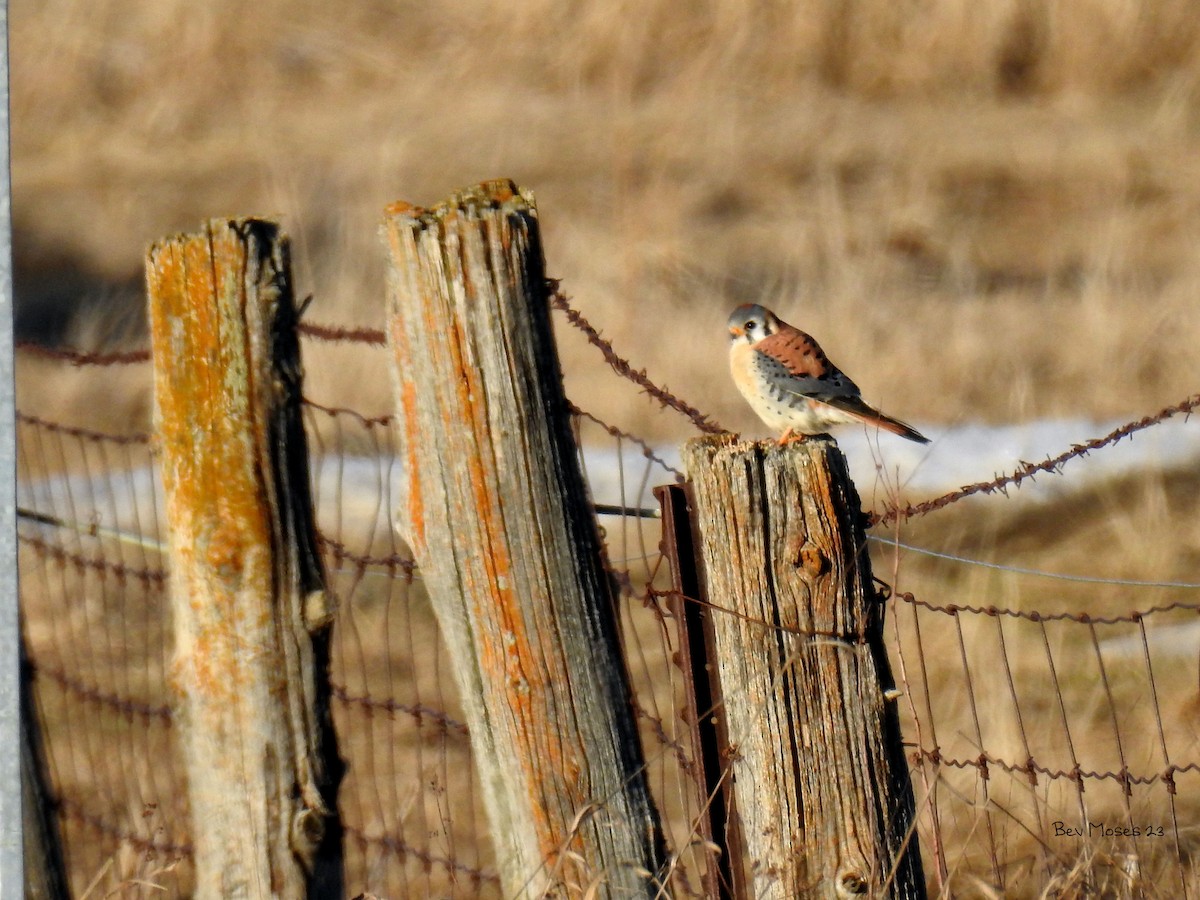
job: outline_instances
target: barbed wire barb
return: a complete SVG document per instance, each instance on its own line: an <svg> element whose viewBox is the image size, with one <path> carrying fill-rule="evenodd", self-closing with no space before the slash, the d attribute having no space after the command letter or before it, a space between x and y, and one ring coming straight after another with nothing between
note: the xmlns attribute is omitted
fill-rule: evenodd
<svg viewBox="0 0 1200 900"><path fill-rule="evenodd" d="M1079 444L1072 444L1069 450L1039 463L1022 462L1016 470L988 481L970 484L927 501L903 506L890 505L881 513L872 511L868 516L868 525L873 526L921 516L972 495L999 492L1007 496L1006 490L1010 486L1018 487L1026 480L1032 480L1037 473L1061 474L1061 468L1068 460L1085 456L1091 451L1112 445L1124 438L1178 415L1188 416L1200 406L1200 394L1195 394L1152 415L1124 424L1104 436Z"/></svg>
<svg viewBox="0 0 1200 900"><path fill-rule="evenodd" d="M727 430L696 408L685 402L651 380L646 374L645 369L635 369L628 360L616 354L611 343L602 337L597 329L571 305L568 297L559 290L559 280L547 279L547 285L552 307L564 313L571 324L584 333L588 341L600 351L611 368L618 374L642 388L645 392L659 401L663 406L676 410L689 418L699 431L711 434L724 434Z"/></svg>

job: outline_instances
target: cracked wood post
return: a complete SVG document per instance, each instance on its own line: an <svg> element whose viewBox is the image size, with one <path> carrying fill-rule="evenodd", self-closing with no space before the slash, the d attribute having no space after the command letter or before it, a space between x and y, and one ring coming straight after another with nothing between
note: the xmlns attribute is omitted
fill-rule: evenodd
<svg viewBox="0 0 1200 900"><path fill-rule="evenodd" d="M661 871L664 859L657 816L648 791L610 587L574 446L551 327L537 215L531 196L505 180L467 189L429 210L398 203L388 208L384 230L392 264L388 332L394 357L398 426L404 470L396 525L414 551L455 666L506 897L583 896L593 887L604 897L654 894L649 874Z"/></svg>
<svg viewBox="0 0 1200 900"><path fill-rule="evenodd" d="M723 697L744 863L755 898L924 897L924 883L915 833L913 793L901 742L891 674L882 637L883 607L874 594L859 499L835 442L823 436L781 448L774 442L742 442L726 435L688 441L682 455L692 486L708 600L716 607L711 615L720 691Z"/></svg>
<svg viewBox="0 0 1200 900"><path fill-rule="evenodd" d="M337 896L341 890L340 830L334 817L340 771L328 709L329 612L313 520L306 443L300 416L300 361L287 239L271 221L211 219L200 233L167 238L148 249L147 266L158 453L165 491L174 654L169 675L179 717L195 852L196 898Z"/></svg>

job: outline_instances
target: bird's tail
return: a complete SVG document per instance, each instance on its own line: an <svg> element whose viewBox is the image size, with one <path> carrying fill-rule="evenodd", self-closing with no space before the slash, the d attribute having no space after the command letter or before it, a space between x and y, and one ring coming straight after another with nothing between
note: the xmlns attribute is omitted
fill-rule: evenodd
<svg viewBox="0 0 1200 900"><path fill-rule="evenodd" d="M929 439L902 421L892 418L881 413L876 413L875 424L883 429L910 440L923 444L931 443Z"/></svg>
<svg viewBox="0 0 1200 900"><path fill-rule="evenodd" d="M839 402L833 404L868 426L873 426L913 441L923 444L929 444L930 440L907 424L897 419L888 416L871 407L858 398L839 398Z"/></svg>

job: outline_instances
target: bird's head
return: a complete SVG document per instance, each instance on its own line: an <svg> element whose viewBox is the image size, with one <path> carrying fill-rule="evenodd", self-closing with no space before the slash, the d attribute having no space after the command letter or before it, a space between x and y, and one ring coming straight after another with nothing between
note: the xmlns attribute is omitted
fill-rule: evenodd
<svg viewBox="0 0 1200 900"><path fill-rule="evenodd" d="M779 330L781 323L777 316L768 309L757 304L745 304L736 308L729 317L728 326L731 342L743 341L752 345Z"/></svg>

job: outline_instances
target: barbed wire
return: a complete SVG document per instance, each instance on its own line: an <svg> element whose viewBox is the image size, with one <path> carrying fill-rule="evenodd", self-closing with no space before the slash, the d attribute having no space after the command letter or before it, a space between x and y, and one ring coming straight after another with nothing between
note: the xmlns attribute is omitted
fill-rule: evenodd
<svg viewBox="0 0 1200 900"><path fill-rule="evenodd" d="M629 361L616 354L610 342L603 338L597 329L571 305L568 297L560 291L558 279L546 279L552 307L564 313L571 324L582 332L591 344L599 349L610 367L618 374L642 388L645 392L659 401L663 406L676 410L689 418L698 430L712 434L720 434L728 431L708 416L650 380L644 369L635 369Z"/></svg>
<svg viewBox="0 0 1200 900"><path fill-rule="evenodd" d="M67 346L50 346L30 341L17 341L14 345L17 350L42 358L68 362L77 367L122 365L149 362L153 352L148 348L126 351L89 351ZM360 327L350 327L303 322L297 325L297 332L321 341L362 343L381 347L386 345L386 335L383 330Z"/></svg>
<svg viewBox="0 0 1200 900"><path fill-rule="evenodd" d="M331 682L331 693L334 698L347 705L359 706L371 711L381 711L389 713L401 712L414 718L419 726L427 719L436 723L439 729L447 733L455 733L467 736L469 730L467 725L434 708L419 704L415 705L401 703L390 697L380 700L368 695L359 695L351 694L345 685Z"/></svg>
<svg viewBox="0 0 1200 900"><path fill-rule="evenodd" d="M327 406L303 396L302 401L303 405L327 415L332 418L345 417L356 419L363 428L368 429L392 424L396 417L392 414L385 414L378 416L368 417L355 410L343 407Z"/></svg>
<svg viewBox="0 0 1200 900"><path fill-rule="evenodd" d="M453 874L460 873L468 876L469 880L477 886L484 882L499 884L500 880L498 874L479 868L471 867L452 858L429 853L399 838L390 835L378 836L367 834L364 830L343 822L342 828L349 835L364 849L369 845L381 848L403 859L411 857L427 867L437 866Z"/></svg>
<svg viewBox="0 0 1200 900"><path fill-rule="evenodd" d="M386 345L386 333L380 329L328 325L306 322L300 322L296 328L300 333L325 342L349 342L362 343L381 347Z"/></svg>
<svg viewBox="0 0 1200 900"><path fill-rule="evenodd" d="M126 697L115 691L105 691L96 686L86 684L71 676L61 669L27 660L27 664L35 677L45 677L57 684L64 690L87 702L109 708L129 719L137 717L146 721L159 720L170 726L173 716L173 712L170 706L165 704L153 704Z"/></svg>
<svg viewBox="0 0 1200 900"><path fill-rule="evenodd" d="M682 483L687 480L685 474L669 464L658 455L654 451L646 441L639 437L616 427L602 420L593 414L582 409L568 399L567 404L569 412L573 415L587 419L605 430L610 436L630 441L640 448L644 457L659 465L665 470L674 475L677 483ZM657 517L657 510L653 510L654 515L648 515L646 511L639 511L639 515L643 517Z"/></svg>
<svg viewBox="0 0 1200 900"><path fill-rule="evenodd" d="M900 592L895 595L898 600L933 611L953 615L962 613L1011 617L1037 621L1069 620L1084 624L1112 624L1137 622L1150 615L1179 610L1200 612L1200 604L1180 602L1152 607L1115 617L1095 617L1085 613L1045 613L1034 610L1015 610L1001 607L954 604L940 605L916 598L912 593ZM867 536L871 540L952 561L1036 576L1082 582L1137 587L1192 589L1200 588L1200 584L1185 582L1157 582L1080 576L1007 566L941 553L891 540ZM29 545L40 554L51 556L61 563L111 573L122 578L130 577L146 582L164 582L166 569L138 569L122 563L81 555L31 535L19 535L19 541ZM415 559L398 553L378 556L355 552L337 540L319 531L318 539L336 562L350 562L358 572L373 568L385 568L385 577L395 577L388 573L397 572L409 581L420 577ZM144 537L94 525L77 525L52 516L20 509L17 516L24 520L95 536L105 536L162 551L162 543ZM652 597L680 596L687 602L699 603L714 611L738 615L735 611L685 595L672 589L649 589ZM657 518L657 510L600 505L593 506L601 514L638 515ZM778 626L781 631L804 636L839 637L831 632L802 630Z"/></svg>
<svg viewBox="0 0 1200 900"><path fill-rule="evenodd" d="M1078 766L1069 770L1049 768L1038 763L1032 757L1020 764L1009 762L984 752L974 759L956 759L943 756L940 749L917 748L910 756L915 764L927 759L936 765L942 765L960 769L975 768L981 772L981 777L986 780L988 768L996 767L1010 774L1023 774L1032 778L1042 775L1053 780L1067 780L1080 783L1085 779L1096 780L1113 780L1120 784L1128 795L1134 785L1166 784L1169 794L1176 794L1175 775L1190 772L1200 772L1200 763L1190 763L1183 765L1170 765L1161 771L1143 775L1134 775L1127 768L1117 771L1097 771L1085 770Z"/></svg>
<svg viewBox="0 0 1200 900"><path fill-rule="evenodd" d="M164 843L147 838L137 832L115 825L102 816L88 810L80 803L64 795L60 795L52 800L65 816L91 828L103 835L123 843L127 843L135 849L144 853L160 854L169 857L191 858L195 852L191 843Z"/></svg>
<svg viewBox="0 0 1200 900"><path fill-rule="evenodd" d="M1071 459L1082 457L1093 451L1116 443L1121 439L1178 415L1188 416L1200 406L1200 393L1143 418L1124 424L1106 435L1080 444L1076 444L1069 450L1038 463L1022 462L1020 467L1011 473L999 476L990 481L980 482L965 486L933 499L913 505L887 507L882 513L868 513L868 526L886 524L899 520L903 521L923 515L975 494L1005 493L1009 486L1017 487L1024 481L1040 473L1059 474L1060 467Z"/></svg>
<svg viewBox="0 0 1200 900"><path fill-rule="evenodd" d="M90 366L106 366L141 363L150 361L152 352L148 349L115 352L85 351L67 347L50 347L30 341L17 341L14 345L16 349L34 356L68 362L77 367Z"/></svg>
<svg viewBox="0 0 1200 900"><path fill-rule="evenodd" d="M53 433L60 434L94 443L110 443L120 445L149 444L152 440L151 434L138 432L127 435L117 435L53 422L34 415L17 410L15 416L17 422Z"/></svg>
<svg viewBox="0 0 1200 900"><path fill-rule="evenodd" d="M634 703L634 710L635 716L648 722L656 738L663 747L671 751L677 763L684 772L690 775L696 771L696 762L689 756L686 748L668 734L664 723L662 719L654 715L640 703Z"/></svg>
<svg viewBox="0 0 1200 900"><path fill-rule="evenodd" d="M1036 622L1067 621L1089 625L1110 625L1139 623L1149 616L1176 611L1200 612L1200 604L1179 602L1132 611L1124 615L1106 617L1096 616L1086 613L1070 613L1064 612L1048 613L1031 610L1018 610L993 606L977 606L954 604L941 605L922 600L907 592L901 592L894 595L897 600L931 611L956 616L962 613L992 617L1006 617Z"/></svg>
<svg viewBox="0 0 1200 900"><path fill-rule="evenodd" d="M1200 394L1038 463L1021 462L1019 469L990 481L969 485L920 504L888 507L881 513L870 513L871 525L902 521L931 512L972 494L1004 492L1041 473L1058 474L1065 463L1178 415L1186 416L1200 407ZM1170 765L1160 772L1136 775L1125 766L1115 773L1045 766L1030 753L1025 763L1016 763L982 752L975 760L944 757L938 746L914 751L913 759L963 769L974 767L986 783L989 767L1031 778L1068 779L1082 786L1083 780L1115 780L1130 794L1133 785L1165 784L1174 795L1176 774L1200 771L1200 764ZM644 370L635 370L563 296L556 280L548 282L552 304L599 349L612 369L666 406L686 415L700 432L724 432L717 423L649 379ZM1176 603L1104 618L1084 613L1045 613L988 606L938 605L904 593L895 596L902 603L954 617L964 614L1014 618L1034 622L1068 621L1085 625L1142 625L1147 617L1173 611L1200 612L1200 604ZM444 734L469 736L466 725L425 704L400 702L396 697L354 693L344 684L330 683L332 696L340 703L362 708L365 716L403 714ZM35 671L84 701L108 707L124 715L170 720L170 707L158 707L105 690L45 664ZM427 872L431 866L468 876L475 884L500 880L493 873L406 843L401 837L368 835L362 828L347 825L346 833L359 842L420 863ZM321 534L322 549L349 567L338 571L386 570L368 573L390 578L417 578L414 560L398 554L374 556L353 551L340 541ZM64 564L160 583L166 576L164 570L138 569L72 552L56 544L25 534L20 539L33 550ZM1182 582L1146 582L1064 575L968 559L872 536L873 540L963 563L1052 578L1136 587L1196 588L1200 585ZM383 331L301 323L299 331L321 341L346 341L382 346L387 339ZM596 424L617 441L627 440L639 447L645 457L683 481L683 473L666 463L647 442L569 403L571 414ZM683 745L671 737L665 722L639 703L634 711L683 770L694 764ZM92 441L111 440L121 443L143 443L152 440L148 434L118 437L61 425L18 412L18 422ZM66 350L43 353L79 365L105 365L146 361L148 353L103 354ZM354 410L324 405L305 399L306 406L332 417L351 416L367 428L390 425L394 416L366 417ZM101 536L121 536L92 525L81 525L22 509L22 519ZM63 802L63 813L109 833L133 839L111 823ZM758 622L785 632L846 642L861 642L861 636L788 628L773 623ZM742 617L735 611L682 594L686 602L702 603L712 612ZM680 592L647 589L649 599ZM621 507L604 507L604 512L645 512Z"/></svg>
<svg viewBox="0 0 1200 900"><path fill-rule="evenodd" d="M115 562L99 557L84 556L73 552L45 540L30 535L18 534L18 542L28 546L41 556L51 558L62 564L69 564L80 570L90 569L102 574L111 574L119 580L133 579L148 584L163 585L168 577L164 568L137 568L121 562Z"/></svg>
<svg viewBox="0 0 1200 900"><path fill-rule="evenodd" d="M376 556L358 553L349 549L345 544L318 530L318 542L327 548L336 562L348 561L354 564L360 571L372 567L380 567L403 573L405 578L411 580L414 576L417 566L415 560L410 557L395 553L384 556Z"/></svg>

